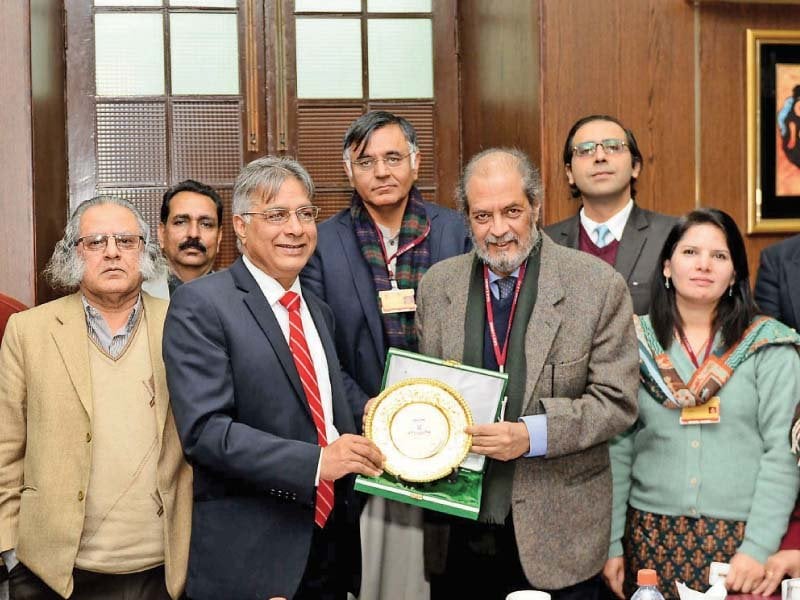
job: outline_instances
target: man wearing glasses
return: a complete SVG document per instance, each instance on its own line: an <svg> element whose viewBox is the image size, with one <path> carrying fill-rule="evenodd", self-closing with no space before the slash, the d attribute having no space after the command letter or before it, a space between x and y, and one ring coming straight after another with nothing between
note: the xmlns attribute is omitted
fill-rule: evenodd
<svg viewBox="0 0 800 600"><path fill-rule="evenodd" d="M358 506L353 489L354 473L374 476L381 472L383 457L373 443L356 434L355 409L349 403L333 340L333 315L326 305L299 283L298 275L314 251L317 238L312 180L303 167L290 158L262 157L243 167L233 191L233 224L242 255L230 268L182 285L172 295L164 332L164 352L170 395L184 450L194 469L194 501L187 597L193 599L288 597L293 599L344 600L349 590L357 594L360 569Z"/></svg>
<svg viewBox="0 0 800 600"><path fill-rule="evenodd" d="M128 201L100 196L82 203L74 212L45 272L53 286L77 292L10 317L0 352L0 550L9 568L10 597L40 599L68 597L78 600L138 598L158 600L181 597L184 588L191 516L191 471L184 460L169 402L160 344L167 303L141 293L142 281L159 277L164 269L160 253L141 215Z"/></svg>
<svg viewBox="0 0 800 600"><path fill-rule="evenodd" d="M563 155L566 173L573 197L581 199L582 205L577 215L545 228L545 232L557 243L582 250L600 258L613 266L625 279L630 290L635 314L647 314L650 304L650 281L655 271L658 255L676 218L642 209L635 203L636 193L635 184L642 168L642 156L633 133L612 116L592 115L579 119L570 129L565 143Z"/></svg>
<svg viewBox="0 0 800 600"><path fill-rule="evenodd" d="M462 218L455 211L424 201L416 185L422 157L418 148L416 131L406 119L384 111L371 111L354 121L346 133L343 144L343 167L353 190L350 206L320 225L317 250L302 273L303 284L324 300L333 310L337 325L335 342L343 368L355 383L352 391L363 403L379 394L387 349L393 347L416 351L415 296L418 282L433 263L468 251L471 246ZM370 498L362 524L365 546L370 549L364 560L363 600L379 598L390 589L397 599L397 589L404 589L407 598L424 598L429 593L423 577L421 515L419 510L378 498Z"/></svg>

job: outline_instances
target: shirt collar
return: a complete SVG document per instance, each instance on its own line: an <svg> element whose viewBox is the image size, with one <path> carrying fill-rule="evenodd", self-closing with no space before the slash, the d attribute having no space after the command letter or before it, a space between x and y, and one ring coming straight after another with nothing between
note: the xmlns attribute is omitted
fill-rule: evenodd
<svg viewBox="0 0 800 600"><path fill-rule="evenodd" d="M488 270L489 276L489 283L491 284L497 281L506 277L513 277L517 278L519 276L520 268L521 267L517 267L513 272L506 276L498 275L490 269Z"/></svg>
<svg viewBox="0 0 800 600"><path fill-rule="evenodd" d="M302 293L299 278L296 277L289 290L285 290L281 284L275 279L260 269L246 256L242 255L244 265L252 275L270 305L276 305L287 291L291 291L296 293L302 297Z"/></svg>
<svg viewBox="0 0 800 600"><path fill-rule="evenodd" d="M87 319L87 323L91 329L103 328L109 334L127 336L133 331L143 306L142 297L140 293L134 306L130 316L124 327L119 332L111 332L105 320L100 312L88 302L85 296L81 293L81 298Z"/></svg>
<svg viewBox="0 0 800 600"><path fill-rule="evenodd" d="M619 211L604 223L617 241L621 240L625 226L633 208L633 199L630 199L624 208ZM599 225L604 224L594 221L587 216L583 207L580 211L580 221L585 230L591 235Z"/></svg>

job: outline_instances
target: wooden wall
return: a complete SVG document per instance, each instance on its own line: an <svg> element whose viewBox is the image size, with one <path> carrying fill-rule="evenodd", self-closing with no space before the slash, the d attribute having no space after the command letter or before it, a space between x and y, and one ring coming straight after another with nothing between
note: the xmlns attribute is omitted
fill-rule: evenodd
<svg viewBox="0 0 800 600"><path fill-rule="evenodd" d="M703 204L718 207L730 213L744 231L747 221L747 138L745 114L746 88L746 28L800 30L800 7L781 5L704 4L697 9L700 15L701 122L700 151L702 157L700 177L700 196ZM752 279L757 269L761 249L787 236L757 234L746 236Z"/></svg>
<svg viewBox="0 0 800 600"><path fill-rule="evenodd" d="M459 16L459 39L461 79L463 162L483 149L495 146L518 146L532 156L540 156L540 94L538 30L539 26L539 3L528 0L504 0L497 2L482 0L460 0L458 4Z"/></svg>
<svg viewBox="0 0 800 600"><path fill-rule="evenodd" d="M35 227L35 244L36 300L37 304L56 298L59 294L50 288L41 275L57 241L62 238L69 208L67 185L66 96L64 11L61 3L50 0L29 0L31 15L31 86L32 112L33 212Z"/></svg>
<svg viewBox="0 0 800 600"><path fill-rule="evenodd" d="M465 161L481 147L511 143L527 150L542 169L545 186L544 223L549 224L575 214L579 204L570 197L562 162L563 143L571 123L585 115L602 112L616 116L634 130L644 156L644 168L637 186L640 205L675 216L698 206L717 206L732 214L744 232L747 218L745 99L745 29L750 28L800 29L800 10L797 6L708 2L697 6L686 0L547 0L494 3L490 9L480 0L461 1L459 28L462 59L462 130ZM761 248L785 236L746 236L753 276ZM505 27L492 26L501 18Z"/></svg>
<svg viewBox="0 0 800 600"><path fill-rule="evenodd" d="M577 119L590 114L609 114L617 117L634 131L644 158L643 169L637 185L638 202L643 207L667 213L679 214L694 207L693 53L692 8L683 0L618 0L614 2L595 2L591 0L543 0L542 5L541 42L542 114L541 124L542 152L541 159L546 191L545 222L552 223L573 215L580 205L571 198L563 166L563 147L568 130Z"/></svg>
<svg viewBox="0 0 800 600"><path fill-rule="evenodd" d="M3 33L0 37L0 80L4 83L0 87L0 129L2 136L0 147L0 226L0 291L12 296L30 306L34 301L34 236L32 206L31 123L29 32L29 15L27 3L19 2L0 2L0 20L3 24Z"/></svg>
<svg viewBox="0 0 800 600"><path fill-rule="evenodd" d="M60 3L49 0L30 0L0 3L0 19L3 23L3 34L0 38L0 104L0 129L2 136L0 147L0 235L0 290L30 306L56 296L37 274L41 273L57 240L61 237L66 220L67 194L64 94L64 43L63 12Z"/></svg>

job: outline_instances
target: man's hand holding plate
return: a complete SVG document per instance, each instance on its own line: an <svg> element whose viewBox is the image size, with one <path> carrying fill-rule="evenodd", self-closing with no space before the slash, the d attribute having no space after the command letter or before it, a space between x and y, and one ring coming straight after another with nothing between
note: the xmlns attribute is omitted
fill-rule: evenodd
<svg viewBox="0 0 800 600"><path fill-rule="evenodd" d="M350 434L345 434L323 449L320 470L320 479L332 481L337 480L349 474L358 474L373 477L379 476L383 470L384 456L373 442L362 436Z"/></svg>
<svg viewBox="0 0 800 600"><path fill-rule="evenodd" d="M529 452L530 448L529 432L525 424L521 422L500 422L496 423L469 426L464 430L472 436L472 443L471 452L487 456L496 460L507 461L515 459Z"/></svg>

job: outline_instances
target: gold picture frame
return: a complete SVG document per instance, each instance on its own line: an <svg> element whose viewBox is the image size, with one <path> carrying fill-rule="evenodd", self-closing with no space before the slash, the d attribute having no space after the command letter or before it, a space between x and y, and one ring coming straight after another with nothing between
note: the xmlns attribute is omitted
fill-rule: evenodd
<svg viewBox="0 0 800 600"><path fill-rule="evenodd" d="M792 233L800 231L800 30L773 30L747 29L747 123L748 233Z"/></svg>

